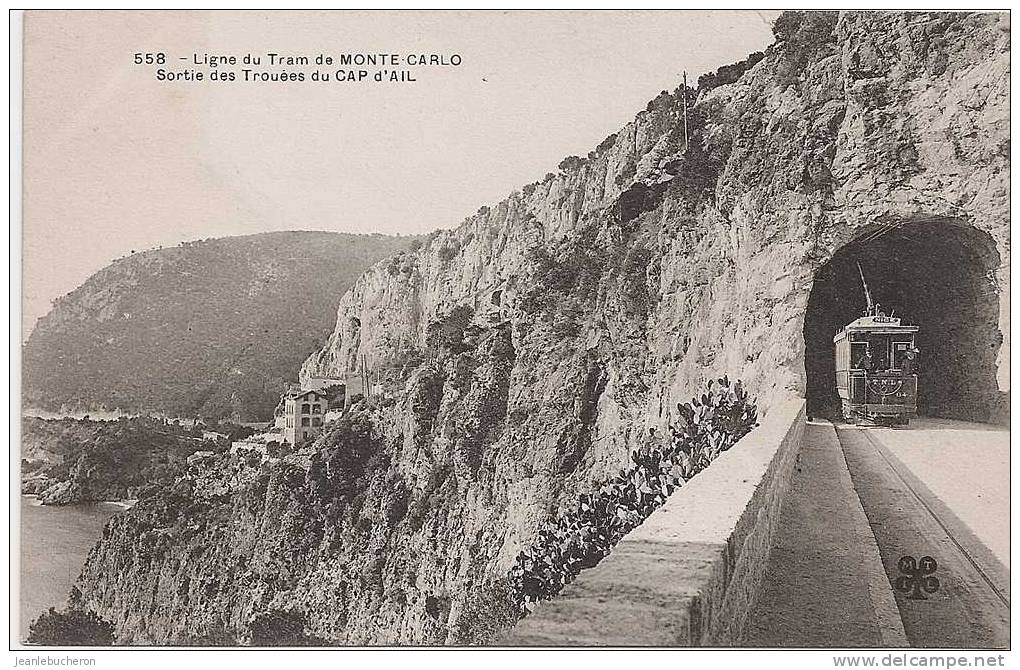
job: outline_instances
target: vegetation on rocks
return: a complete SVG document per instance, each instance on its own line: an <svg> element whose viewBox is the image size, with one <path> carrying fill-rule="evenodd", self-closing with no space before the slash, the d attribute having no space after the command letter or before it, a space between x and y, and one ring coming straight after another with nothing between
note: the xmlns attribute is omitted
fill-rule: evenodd
<svg viewBox="0 0 1020 670"><path fill-rule="evenodd" d="M749 69L762 60L765 55L761 52L753 52L745 59L736 63L720 67L716 71L703 74L699 77L697 88L699 94L720 86L736 82Z"/></svg>
<svg viewBox="0 0 1020 670"><path fill-rule="evenodd" d="M820 53L824 53L834 45L836 40L835 30L840 14L835 11L788 11L780 15L774 23L773 30L777 40L783 45L783 57L778 64L776 76L778 83L782 86L799 83L806 67Z"/></svg>
<svg viewBox="0 0 1020 670"><path fill-rule="evenodd" d="M22 493L36 495L45 504L60 505L144 497L150 488L166 485L180 475L187 466L187 457L198 451L224 452L230 441L250 434L250 429L235 425L217 424L208 428L224 436L213 439L203 439L203 426L187 427L179 423L142 417L125 417L112 421L64 418L55 421L26 416L22 423Z"/></svg>
<svg viewBox="0 0 1020 670"><path fill-rule="evenodd" d="M680 420L670 426L670 435L663 444L653 441L631 454L633 465L589 494L582 495L572 510L558 515L539 529L535 544L520 554L509 575L511 590L523 613L530 610L535 602L553 597L580 572L595 565L611 552L612 547L666 501L673 492L709 465L718 455L727 450L756 425L757 409L739 381L731 384L727 377L710 381L704 394L678 406Z"/></svg>
<svg viewBox="0 0 1020 670"><path fill-rule="evenodd" d="M109 646L115 643L114 625L91 611L72 609L65 611L59 611L51 607L31 624L27 643L45 646Z"/></svg>
<svg viewBox="0 0 1020 670"><path fill-rule="evenodd" d="M259 615L253 619L250 625L250 641L252 646L325 646L331 643L308 633L306 627L306 618L303 613L283 610L273 610Z"/></svg>
<svg viewBox="0 0 1020 670"><path fill-rule="evenodd" d="M523 293L519 305L523 311L538 318L538 322L546 324L557 339L568 339L577 336L598 305L603 303L608 295L618 291L622 294L621 306L635 328L644 329L650 304L655 300L648 276L648 269L655 264L646 234L630 221L638 215L634 214L628 220L616 222L610 231L600 231L596 226L586 226L578 230L575 236L550 244L538 246L530 250L528 256L531 274L528 290Z"/></svg>

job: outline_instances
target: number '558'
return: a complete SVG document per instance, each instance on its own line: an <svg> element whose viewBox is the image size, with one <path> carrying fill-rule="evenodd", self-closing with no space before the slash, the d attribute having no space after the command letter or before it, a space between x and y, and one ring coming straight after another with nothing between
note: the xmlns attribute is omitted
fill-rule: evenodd
<svg viewBox="0 0 1020 670"><path fill-rule="evenodd" d="M134 64L165 64L166 60L166 56L165 53L160 52L158 53L134 53Z"/></svg>

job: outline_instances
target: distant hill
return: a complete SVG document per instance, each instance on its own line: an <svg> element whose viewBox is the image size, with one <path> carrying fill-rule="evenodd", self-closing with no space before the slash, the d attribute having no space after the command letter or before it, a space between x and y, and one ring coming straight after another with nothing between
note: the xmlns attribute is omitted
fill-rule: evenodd
<svg viewBox="0 0 1020 670"><path fill-rule="evenodd" d="M23 396L26 406L53 411L61 410L118 409L130 412L254 420L268 419L286 382L295 380L302 361L320 346L335 324L337 300L362 272L376 262L412 244L414 238L313 232L281 232L187 243L177 247L139 253L117 261L89 278L82 286L57 301L49 314L40 320L23 349Z"/></svg>

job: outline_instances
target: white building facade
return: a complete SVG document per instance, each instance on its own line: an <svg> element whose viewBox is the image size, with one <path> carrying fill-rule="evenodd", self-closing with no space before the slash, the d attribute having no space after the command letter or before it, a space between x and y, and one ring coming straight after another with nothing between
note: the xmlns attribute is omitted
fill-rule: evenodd
<svg viewBox="0 0 1020 670"><path fill-rule="evenodd" d="M324 419L329 403L328 398L325 394L315 390L304 390L288 393L285 397L283 420L283 437L285 441L296 446L315 437L321 432Z"/></svg>

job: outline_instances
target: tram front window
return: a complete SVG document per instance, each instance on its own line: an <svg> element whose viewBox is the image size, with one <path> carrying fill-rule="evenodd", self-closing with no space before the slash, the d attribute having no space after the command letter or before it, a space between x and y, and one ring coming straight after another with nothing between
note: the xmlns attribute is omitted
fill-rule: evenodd
<svg viewBox="0 0 1020 670"><path fill-rule="evenodd" d="M868 355L868 344L865 342L853 342L851 345L851 360L853 369L863 369L870 370L873 366L873 361Z"/></svg>
<svg viewBox="0 0 1020 670"><path fill-rule="evenodd" d="M870 358L870 367L866 368L861 365L855 367L876 371L885 371L890 369L890 344L888 336L876 335L868 335L865 339L868 354ZM855 351L858 343L854 343Z"/></svg>
<svg viewBox="0 0 1020 670"><path fill-rule="evenodd" d="M871 349L875 364L875 370L889 370L888 339L883 337L874 337L871 342Z"/></svg>
<svg viewBox="0 0 1020 670"><path fill-rule="evenodd" d="M893 342L893 367L896 369L903 369L904 365L904 360L906 357L906 352L910 345L908 342Z"/></svg>

